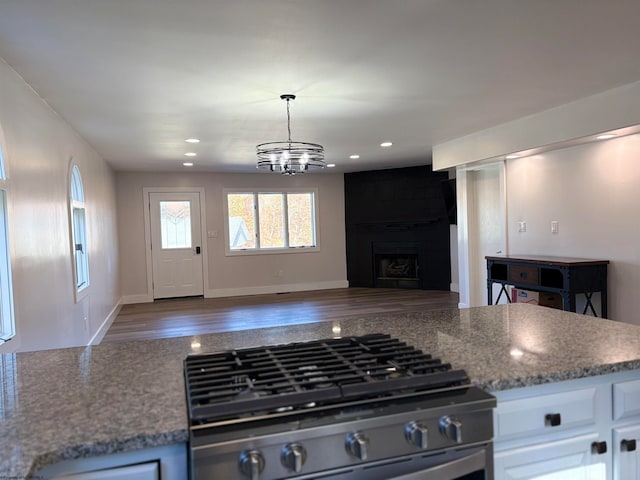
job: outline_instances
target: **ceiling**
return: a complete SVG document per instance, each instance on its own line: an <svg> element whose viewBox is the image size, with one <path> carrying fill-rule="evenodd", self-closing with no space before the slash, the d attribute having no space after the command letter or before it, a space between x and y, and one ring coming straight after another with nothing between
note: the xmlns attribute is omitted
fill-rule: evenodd
<svg viewBox="0 0 640 480"><path fill-rule="evenodd" d="M292 140L322 143L328 160L340 172L429 164L433 145L640 79L640 3L636 0L127 0L0 0L0 56L117 170L154 171L183 171L182 161L192 160L196 171L255 172L255 144L286 139L286 104L278 97L285 92L298 95L291 105ZM202 141L190 146L184 140L192 136ZM382 141L393 141L393 147L380 148ZM198 154L190 160L183 155L189 150Z"/></svg>

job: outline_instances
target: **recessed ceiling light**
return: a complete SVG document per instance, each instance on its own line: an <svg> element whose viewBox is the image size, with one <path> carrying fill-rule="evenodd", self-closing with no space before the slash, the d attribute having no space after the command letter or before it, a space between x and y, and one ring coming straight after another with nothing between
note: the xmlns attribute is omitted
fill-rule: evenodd
<svg viewBox="0 0 640 480"><path fill-rule="evenodd" d="M348 158L353 159L359 159L360 157L360 155L354 154L355 155L350 155L350 157Z"/></svg>
<svg viewBox="0 0 640 480"><path fill-rule="evenodd" d="M184 156L191 157L195 157L197 154L194 152L188 152L184 154Z"/></svg>
<svg viewBox="0 0 640 480"><path fill-rule="evenodd" d="M513 154L506 155L505 159L515 159L520 158L520 155L514 154Z"/></svg>
<svg viewBox="0 0 640 480"><path fill-rule="evenodd" d="M328 168L332 168L336 166L335 164L331 163L332 164L327 164L326 167Z"/></svg>
<svg viewBox="0 0 640 480"><path fill-rule="evenodd" d="M194 165L193 162L183 162L183 166L185 166L189 167Z"/></svg>
<svg viewBox="0 0 640 480"><path fill-rule="evenodd" d="M391 142L384 142L379 145L382 147L389 147L393 145L393 143Z"/></svg>
<svg viewBox="0 0 640 480"><path fill-rule="evenodd" d="M613 138L617 136L614 134L601 134L603 135L598 135L596 138L600 140L603 140Z"/></svg>
<svg viewBox="0 0 640 480"><path fill-rule="evenodd" d="M200 141L199 139L195 138L189 138L185 139L185 142L190 143L199 143Z"/></svg>

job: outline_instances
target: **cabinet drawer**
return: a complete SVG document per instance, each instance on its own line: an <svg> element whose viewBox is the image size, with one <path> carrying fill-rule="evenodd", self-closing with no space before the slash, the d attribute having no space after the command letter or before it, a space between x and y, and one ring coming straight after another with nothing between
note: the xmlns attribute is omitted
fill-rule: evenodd
<svg viewBox="0 0 640 480"><path fill-rule="evenodd" d="M509 265L509 281L515 283L531 285L539 285L539 275L537 267Z"/></svg>
<svg viewBox="0 0 640 480"><path fill-rule="evenodd" d="M559 393L542 395L508 401L499 402L494 416L496 441L501 441L530 436L553 433L581 426L592 425L596 423L596 403L598 388L592 387L583 389Z"/></svg>
<svg viewBox="0 0 640 480"><path fill-rule="evenodd" d="M620 382L613 385L613 416L614 420L640 415L640 380L632 380L634 381Z"/></svg>
<svg viewBox="0 0 640 480"><path fill-rule="evenodd" d="M606 479L607 465L610 462L611 454L597 455L592 452L592 443L601 440L596 433L592 433L558 441L497 452L494 457L495 480L521 480L538 478L548 480L586 479Z"/></svg>

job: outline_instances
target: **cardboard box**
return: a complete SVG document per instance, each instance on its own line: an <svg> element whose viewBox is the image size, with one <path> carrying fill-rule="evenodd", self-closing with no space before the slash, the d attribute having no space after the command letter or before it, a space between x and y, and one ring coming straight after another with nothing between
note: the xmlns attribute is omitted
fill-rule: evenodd
<svg viewBox="0 0 640 480"><path fill-rule="evenodd" d="M512 303L527 303L537 305L539 304L539 294L540 293L521 289L513 288L511 293L511 297Z"/></svg>

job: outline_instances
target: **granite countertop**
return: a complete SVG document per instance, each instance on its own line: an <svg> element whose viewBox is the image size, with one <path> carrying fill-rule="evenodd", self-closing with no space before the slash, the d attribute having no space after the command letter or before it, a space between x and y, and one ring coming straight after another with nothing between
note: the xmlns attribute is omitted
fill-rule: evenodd
<svg viewBox="0 0 640 480"><path fill-rule="evenodd" d="M0 366L2 381L0 393L0 478L22 478L34 474L43 466L64 460L188 441L188 429L182 363L187 354L344 336L355 336L370 333L387 333L467 371L473 383L489 392L640 368L640 327L527 304L512 304L460 310L456 309L385 316L353 317L344 320L168 339L107 344L96 346L2 355Z"/></svg>

